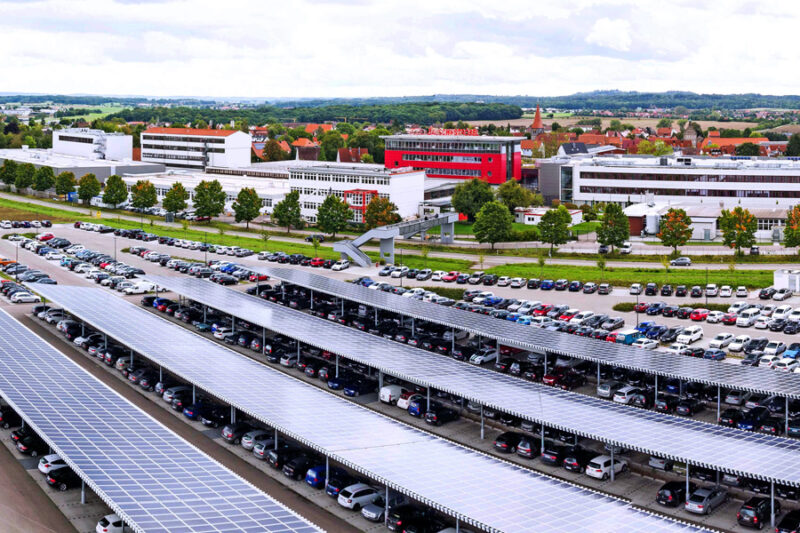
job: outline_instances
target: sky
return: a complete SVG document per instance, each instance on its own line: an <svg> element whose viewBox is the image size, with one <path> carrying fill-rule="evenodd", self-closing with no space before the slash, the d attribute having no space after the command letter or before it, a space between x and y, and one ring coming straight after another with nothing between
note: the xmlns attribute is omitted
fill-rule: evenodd
<svg viewBox="0 0 800 533"><path fill-rule="evenodd" d="M800 94L800 49L795 43L800 14L800 2L665 0L655 3L638 0L572 0L568 2L533 0L289 0L0 0L0 92L24 93L234 97L344 97L428 95L441 93L551 96L606 89L649 91L686 90L708 93Z"/></svg>

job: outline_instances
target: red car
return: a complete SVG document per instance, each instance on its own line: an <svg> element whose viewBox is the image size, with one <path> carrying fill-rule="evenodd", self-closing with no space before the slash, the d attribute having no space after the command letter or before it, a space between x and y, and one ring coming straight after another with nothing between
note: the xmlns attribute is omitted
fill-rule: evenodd
<svg viewBox="0 0 800 533"><path fill-rule="evenodd" d="M710 310L701 308L699 309L695 309L690 315L690 319L694 321L702 321L706 319Z"/></svg>
<svg viewBox="0 0 800 533"><path fill-rule="evenodd" d="M616 343L616 341L618 333L616 332L612 332L606 336L605 341L613 343Z"/></svg>
<svg viewBox="0 0 800 533"><path fill-rule="evenodd" d="M256 274L254 273L249 276L249 280L250 282L263 281L267 281L270 277L264 274Z"/></svg>
<svg viewBox="0 0 800 533"><path fill-rule="evenodd" d="M726 313L721 320L722 323L726 325L735 325L737 320L738 316L736 313L730 312L732 313Z"/></svg>
<svg viewBox="0 0 800 533"><path fill-rule="evenodd" d="M441 277L442 281L447 282L454 282L458 277L460 273L457 271L451 271Z"/></svg>
<svg viewBox="0 0 800 533"><path fill-rule="evenodd" d="M543 376L542 380L543 384L553 386L558 386L563 378L567 372L567 368L558 366L560 367L556 367L549 372Z"/></svg>
<svg viewBox="0 0 800 533"><path fill-rule="evenodd" d="M516 355L525 351L519 348L502 345L500 345L499 351L500 355L507 356L512 355Z"/></svg>
<svg viewBox="0 0 800 533"><path fill-rule="evenodd" d="M640 302L634 306L634 311L637 312L646 312L647 308L651 305L649 303L645 302Z"/></svg>
<svg viewBox="0 0 800 533"><path fill-rule="evenodd" d="M543 316L553 310L555 306L550 304L544 304L539 306L534 310L530 313L534 316Z"/></svg>
<svg viewBox="0 0 800 533"><path fill-rule="evenodd" d="M44 233L37 236L36 235L36 239L40 241L46 241L50 240L54 238L54 235L51 233Z"/></svg>
<svg viewBox="0 0 800 533"><path fill-rule="evenodd" d="M566 311L561 315L560 314L559 320L562 320L567 321L572 319L579 311L574 309L570 309Z"/></svg>
<svg viewBox="0 0 800 533"><path fill-rule="evenodd" d="M322 267L325 262L324 258L316 257L310 261L310 266L315 267Z"/></svg>

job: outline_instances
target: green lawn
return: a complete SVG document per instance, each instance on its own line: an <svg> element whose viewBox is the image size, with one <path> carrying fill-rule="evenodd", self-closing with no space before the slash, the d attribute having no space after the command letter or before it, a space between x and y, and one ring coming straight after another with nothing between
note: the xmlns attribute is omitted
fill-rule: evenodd
<svg viewBox="0 0 800 533"><path fill-rule="evenodd" d="M85 115L75 115L74 118L80 118L89 122L99 118L103 118L110 114L118 112L126 108L124 106L107 104L108 105L94 106L89 105L85 106L69 106L73 107L91 109L100 109L101 113L92 113ZM72 118L72 116L68 117L61 117L64 118Z"/></svg>
<svg viewBox="0 0 800 533"><path fill-rule="evenodd" d="M708 283L725 284L734 286L744 285L750 288L763 288L773 284L773 270L743 270L732 272L725 270L699 270L695 269L671 270L668 274L664 269L646 268L607 268L604 272L595 266L569 265L545 265L543 269L536 263L518 263L489 268L488 272L504 276L550 279L564 278L570 280L605 282L618 286L625 286L635 283L655 282L661 285L667 283L674 285L704 285Z"/></svg>
<svg viewBox="0 0 800 533"><path fill-rule="evenodd" d="M578 234L584 234L594 232L603 224L598 221L592 221L590 222L582 222L574 225L569 228L573 231Z"/></svg>

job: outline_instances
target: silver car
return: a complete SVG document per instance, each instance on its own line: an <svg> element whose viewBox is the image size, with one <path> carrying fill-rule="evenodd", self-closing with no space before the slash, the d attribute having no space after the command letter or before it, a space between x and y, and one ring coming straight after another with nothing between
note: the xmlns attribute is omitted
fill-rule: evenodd
<svg viewBox="0 0 800 533"><path fill-rule="evenodd" d="M726 488L721 487L710 487L706 488L699 488L690 495L685 504L685 509L690 512L705 515L709 514L729 500L729 495Z"/></svg>
<svg viewBox="0 0 800 533"><path fill-rule="evenodd" d="M255 429L244 434L241 439L241 446L247 450L252 450L257 442L272 439L275 432L263 429Z"/></svg>
<svg viewBox="0 0 800 533"><path fill-rule="evenodd" d="M604 398L612 398L616 392L620 390L625 384L615 381L608 381L603 383L602 383L597 386L597 396Z"/></svg>

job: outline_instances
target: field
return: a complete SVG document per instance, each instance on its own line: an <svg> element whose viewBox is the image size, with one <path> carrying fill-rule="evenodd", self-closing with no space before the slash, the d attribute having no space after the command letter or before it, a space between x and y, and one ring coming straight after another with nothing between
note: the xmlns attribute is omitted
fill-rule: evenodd
<svg viewBox="0 0 800 533"><path fill-rule="evenodd" d="M115 105L111 104L99 106L90 106L88 105L84 106L80 105L68 106L78 108L97 109L101 109L101 113L93 113L86 115L79 116L88 122L90 122L96 119L105 117L110 114L115 113L124 109L124 106Z"/></svg>
<svg viewBox="0 0 800 533"><path fill-rule="evenodd" d="M734 121L727 122L719 121L698 121L704 130L711 126L719 128L724 128L743 129L748 127L752 128L757 124L756 122ZM470 121L469 124L476 127L492 123L498 126L504 126L509 123L512 126L529 126L533 117L521 117L523 118L507 120L494 120ZM563 118L553 119L543 117L543 122L546 128L554 121L558 122L562 127L571 127L577 125L577 122L583 118L593 119L599 117L584 117L572 116ZM629 123L642 128L648 127L655 128L660 119L654 118L650 119L638 118L618 118L624 123ZM614 118L602 118L603 129L609 127L610 121ZM677 130L677 124L674 120L674 126Z"/></svg>
<svg viewBox="0 0 800 533"><path fill-rule="evenodd" d="M39 213L32 211L5 206L0 203L0 220L8 220L12 221L19 220L25 221L38 220L45 218L54 222L68 222L74 219L60 216L55 216L44 217Z"/></svg>

